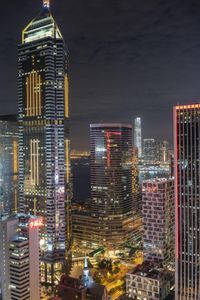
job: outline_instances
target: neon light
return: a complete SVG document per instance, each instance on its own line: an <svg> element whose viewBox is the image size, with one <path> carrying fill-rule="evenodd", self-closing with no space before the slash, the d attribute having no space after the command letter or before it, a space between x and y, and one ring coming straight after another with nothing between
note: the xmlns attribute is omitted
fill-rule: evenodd
<svg viewBox="0 0 200 300"><path fill-rule="evenodd" d="M39 228L44 226L44 221L43 217L40 217L40 218L33 220L32 218L29 222L29 228L33 229L34 228Z"/></svg>
<svg viewBox="0 0 200 300"><path fill-rule="evenodd" d="M143 188L143 192L152 193L157 193L158 191L158 187L157 186L153 186L153 187L148 186Z"/></svg>
<svg viewBox="0 0 200 300"><path fill-rule="evenodd" d="M189 109L200 108L200 104L193 104L191 105L186 105L176 106L175 109L178 110L185 109Z"/></svg>

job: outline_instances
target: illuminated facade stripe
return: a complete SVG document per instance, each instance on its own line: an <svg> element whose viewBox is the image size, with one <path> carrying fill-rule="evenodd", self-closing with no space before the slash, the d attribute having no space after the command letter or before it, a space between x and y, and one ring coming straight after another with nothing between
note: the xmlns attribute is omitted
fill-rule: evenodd
<svg viewBox="0 0 200 300"><path fill-rule="evenodd" d="M69 85L67 75L65 77L65 86L64 84L65 92L65 117L68 118L69 116Z"/></svg>
<svg viewBox="0 0 200 300"><path fill-rule="evenodd" d="M42 110L41 91L41 75L34 71L27 76L26 81L26 116L38 116L42 114Z"/></svg>

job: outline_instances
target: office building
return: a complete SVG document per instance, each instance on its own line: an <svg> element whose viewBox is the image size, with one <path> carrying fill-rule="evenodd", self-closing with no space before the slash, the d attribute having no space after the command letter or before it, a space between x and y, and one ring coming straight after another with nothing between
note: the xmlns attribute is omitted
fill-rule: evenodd
<svg viewBox="0 0 200 300"><path fill-rule="evenodd" d="M135 118L134 123L134 145L138 150L138 157L141 158L142 156L142 132L141 123L141 119L142 118L139 117Z"/></svg>
<svg viewBox="0 0 200 300"><path fill-rule="evenodd" d="M175 198L176 242L176 300L199 299L200 291L200 266L199 262L200 256L200 237L199 233L200 229L200 225L199 221L200 217L200 148L200 104L196 104L192 105L174 106L174 150L175 156L174 160L175 174Z"/></svg>
<svg viewBox="0 0 200 300"><path fill-rule="evenodd" d="M151 162L155 162L156 158L156 143L155 139L144 139L143 142L143 157L145 161L151 163Z"/></svg>
<svg viewBox="0 0 200 300"><path fill-rule="evenodd" d="M141 265L139 265L131 272L126 275L126 294L128 297L128 299L141 300L141 299L146 300L166 300L166 298L170 293L171 288L174 282L174 274L171 272L157 267L153 264L149 262L146 262ZM173 299L172 297L168 299Z"/></svg>
<svg viewBox="0 0 200 300"><path fill-rule="evenodd" d="M9 115L5 116L0 116L0 214L4 213L8 213L8 214L17 212L19 208L18 197L18 128L17 119L15 115Z"/></svg>
<svg viewBox="0 0 200 300"><path fill-rule="evenodd" d="M40 300L40 261L39 230L43 225L43 219L40 217L32 217L24 215L19 215L15 217L2 217L0 223L0 238L1 244L0 251L1 255L0 270L0 295L2 300Z"/></svg>
<svg viewBox="0 0 200 300"><path fill-rule="evenodd" d="M90 128L91 162L90 160L91 173L91 197L89 203L90 206L87 212L77 213L73 214L73 227L74 239L77 243L93 248L102 246L109 250L116 250L121 245L127 241L131 241L136 236L141 225L141 223L135 216L133 212L132 185L132 128L130 125L118 124L92 124Z"/></svg>
<svg viewBox="0 0 200 300"><path fill-rule="evenodd" d="M18 49L18 87L19 109L19 190L20 212L43 216L45 224L41 237L42 253L44 253L44 267L46 270L45 280L53 283L54 279L54 268L61 267L65 259L65 255L70 245L71 233L70 200L71 202L70 183L69 127L68 120L69 119L68 98L68 68L67 53L63 37L50 11L50 2L44 0L41 13L28 24L22 33L22 42Z"/></svg>
<svg viewBox="0 0 200 300"><path fill-rule="evenodd" d="M174 179L155 179L153 180L148 180L143 182L142 189L142 209L143 231L144 260L150 261L156 263L161 263L165 269L174 270L175 250L174 252L175 244L175 233L174 198Z"/></svg>

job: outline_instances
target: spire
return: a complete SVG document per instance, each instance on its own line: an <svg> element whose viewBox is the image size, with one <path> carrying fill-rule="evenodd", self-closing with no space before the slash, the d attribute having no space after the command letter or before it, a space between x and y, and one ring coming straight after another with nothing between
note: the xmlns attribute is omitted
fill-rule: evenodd
<svg viewBox="0 0 200 300"><path fill-rule="evenodd" d="M87 269L88 267L88 261L86 256L85 254L84 264L84 268Z"/></svg>
<svg viewBox="0 0 200 300"><path fill-rule="evenodd" d="M50 8L50 0L43 0L43 7Z"/></svg>

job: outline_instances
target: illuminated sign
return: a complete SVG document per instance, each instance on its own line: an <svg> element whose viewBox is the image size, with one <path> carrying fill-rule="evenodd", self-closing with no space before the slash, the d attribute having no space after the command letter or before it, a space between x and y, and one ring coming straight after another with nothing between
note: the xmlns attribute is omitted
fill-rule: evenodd
<svg viewBox="0 0 200 300"><path fill-rule="evenodd" d="M39 228L44 226L44 222L43 217L40 217L40 218L33 220L32 218L29 222L29 228L33 229L34 228Z"/></svg>
<svg viewBox="0 0 200 300"><path fill-rule="evenodd" d="M157 193L158 191L158 190L157 186L151 186L153 187L149 186L146 186L148 187L143 187L143 192L152 193Z"/></svg>

